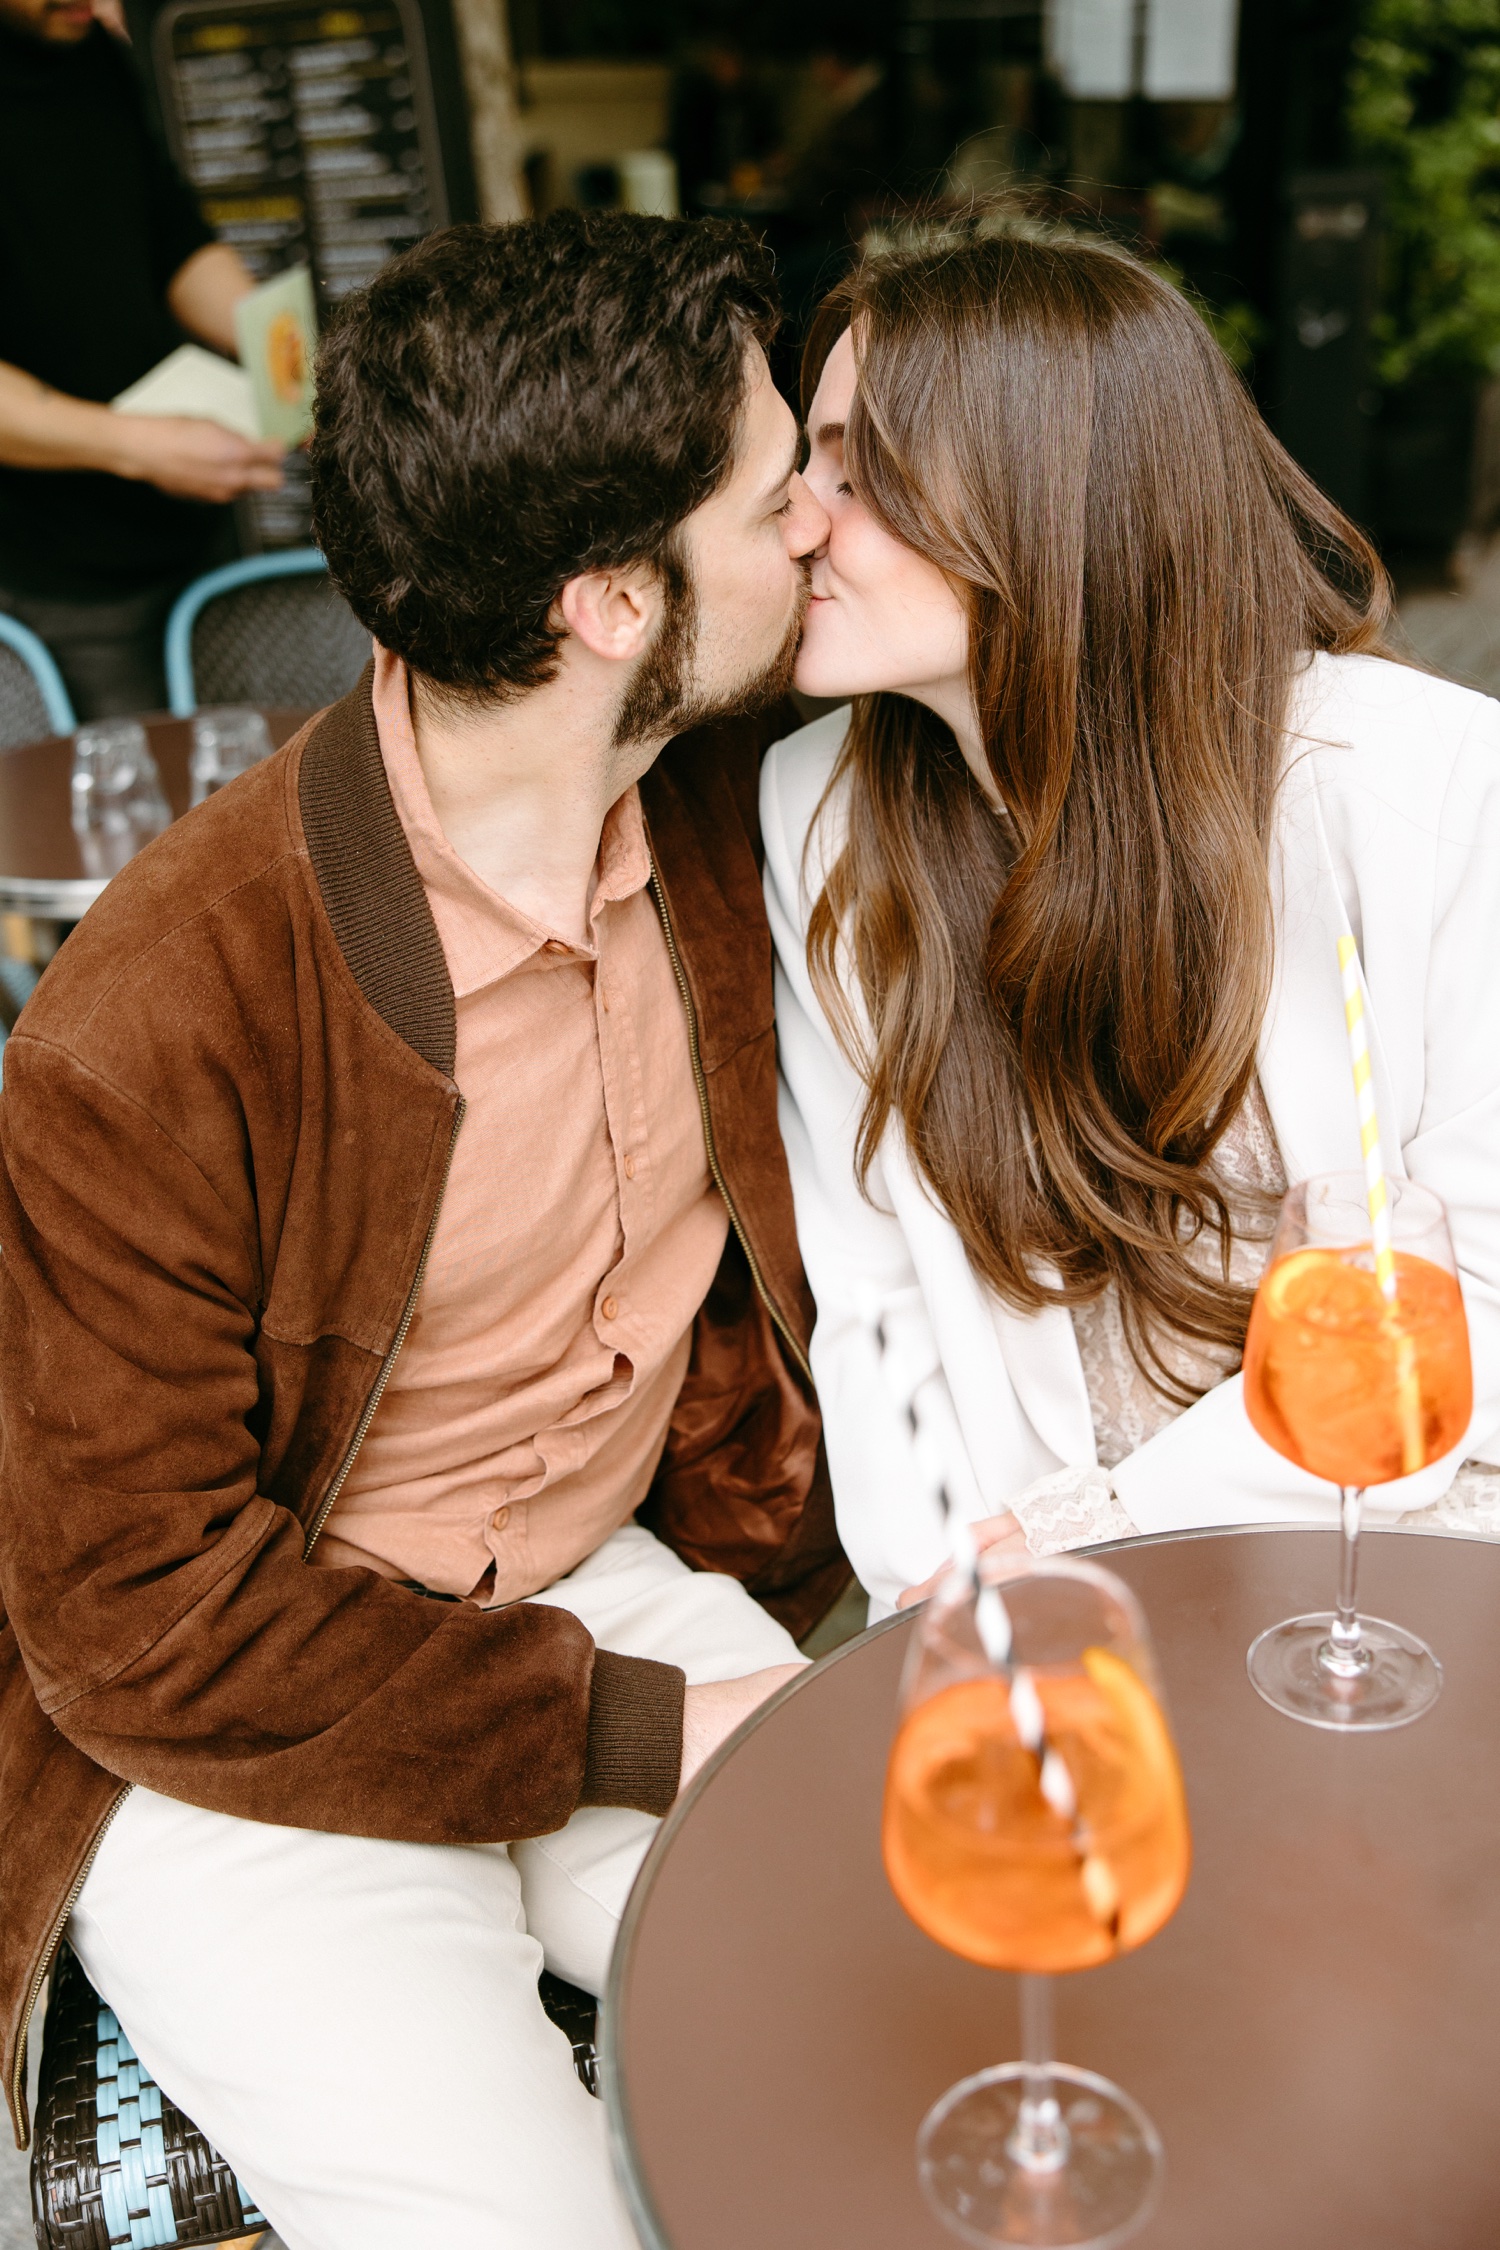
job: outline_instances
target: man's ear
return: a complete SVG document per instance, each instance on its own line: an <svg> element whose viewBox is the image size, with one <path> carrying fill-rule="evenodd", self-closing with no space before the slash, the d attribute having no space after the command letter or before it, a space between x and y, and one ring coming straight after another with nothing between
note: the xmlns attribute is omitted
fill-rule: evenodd
<svg viewBox="0 0 1500 2250"><path fill-rule="evenodd" d="M619 568L585 573L566 581L556 601L565 629L596 656L612 662L632 662L643 653L655 635L662 611L662 594L657 576L644 565L633 564Z"/></svg>

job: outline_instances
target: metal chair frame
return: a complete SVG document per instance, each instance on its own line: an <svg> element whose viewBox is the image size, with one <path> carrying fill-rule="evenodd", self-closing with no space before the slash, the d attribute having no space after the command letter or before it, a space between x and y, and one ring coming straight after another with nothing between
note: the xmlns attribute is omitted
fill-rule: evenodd
<svg viewBox="0 0 1500 2250"><path fill-rule="evenodd" d="M63 678L49 649L35 632L7 613L0 612L0 640L22 659L31 673L44 704L54 733L58 735L72 734L78 723Z"/></svg>
<svg viewBox="0 0 1500 2250"><path fill-rule="evenodd" d="M236 561L199 577L184 590L173 607L166 626L164 658L170 712L178 718L190 717L199 708L192 654L192 630L202 610L216 599L244 586L275 578L326 573L326 560L316 548L302 548L269 553Z"/></svg>

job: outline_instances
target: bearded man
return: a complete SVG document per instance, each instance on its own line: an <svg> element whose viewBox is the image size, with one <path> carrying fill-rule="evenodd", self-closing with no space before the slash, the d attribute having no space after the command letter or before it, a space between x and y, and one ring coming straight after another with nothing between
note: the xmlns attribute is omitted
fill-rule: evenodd
<svg viewBox="0 0 1500 2250"><path fill-rule="evenodd" d="M280 753L181 822L121 874L60 953L7 1048L0 1111L0 1590L0 2007L18 2132L28 2016L64 1934L159 2082L234 2165L291 2250L609 2250L633 2239L609 2176L602 2120L536 1997L541 1965L598 1992L625 1894L657 1821L701 1762L799 1663L795 1644L843 1585L805 1359L810 1319L776 1119L770 953L757 868L756 767L788 675L824 515L799 477L796 426L766 372L775 305L764 253L734 226L571 212L511 228L452 228L393 262L342 314L323 349L313 460L317 531L335 581L376 640L372 670Z"/></svg>

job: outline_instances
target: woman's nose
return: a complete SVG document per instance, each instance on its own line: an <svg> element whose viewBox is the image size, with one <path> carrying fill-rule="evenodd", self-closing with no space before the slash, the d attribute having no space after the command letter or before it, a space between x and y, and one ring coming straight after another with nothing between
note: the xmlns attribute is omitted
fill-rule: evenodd
<svg viewBox="0 0 1500 2250"><path fill-rule="evenodd" d="M809 558L826 548L830 530L830 518L805 477L799 473L792 478L791 492L793 506L787 518L790 551L796 559Z"/></svg>

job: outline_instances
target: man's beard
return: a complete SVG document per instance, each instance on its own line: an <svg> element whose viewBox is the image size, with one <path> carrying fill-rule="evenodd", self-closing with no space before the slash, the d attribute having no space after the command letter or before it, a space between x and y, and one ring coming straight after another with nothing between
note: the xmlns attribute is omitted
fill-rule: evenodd
<svg viewBox="0 0 1500 2250"><path fill-rule="evenodd" d="M774 703L790 689L810 591L810 572L803 566L803 586L795 614L775 658L737 685L706 689L692 681L700 621L696 587L680 555L669 549L659 565L664 598L662 620L652 645L641 659L621 704L614 733L615 746L661 740L726 717L756 711Z"/></svg>

